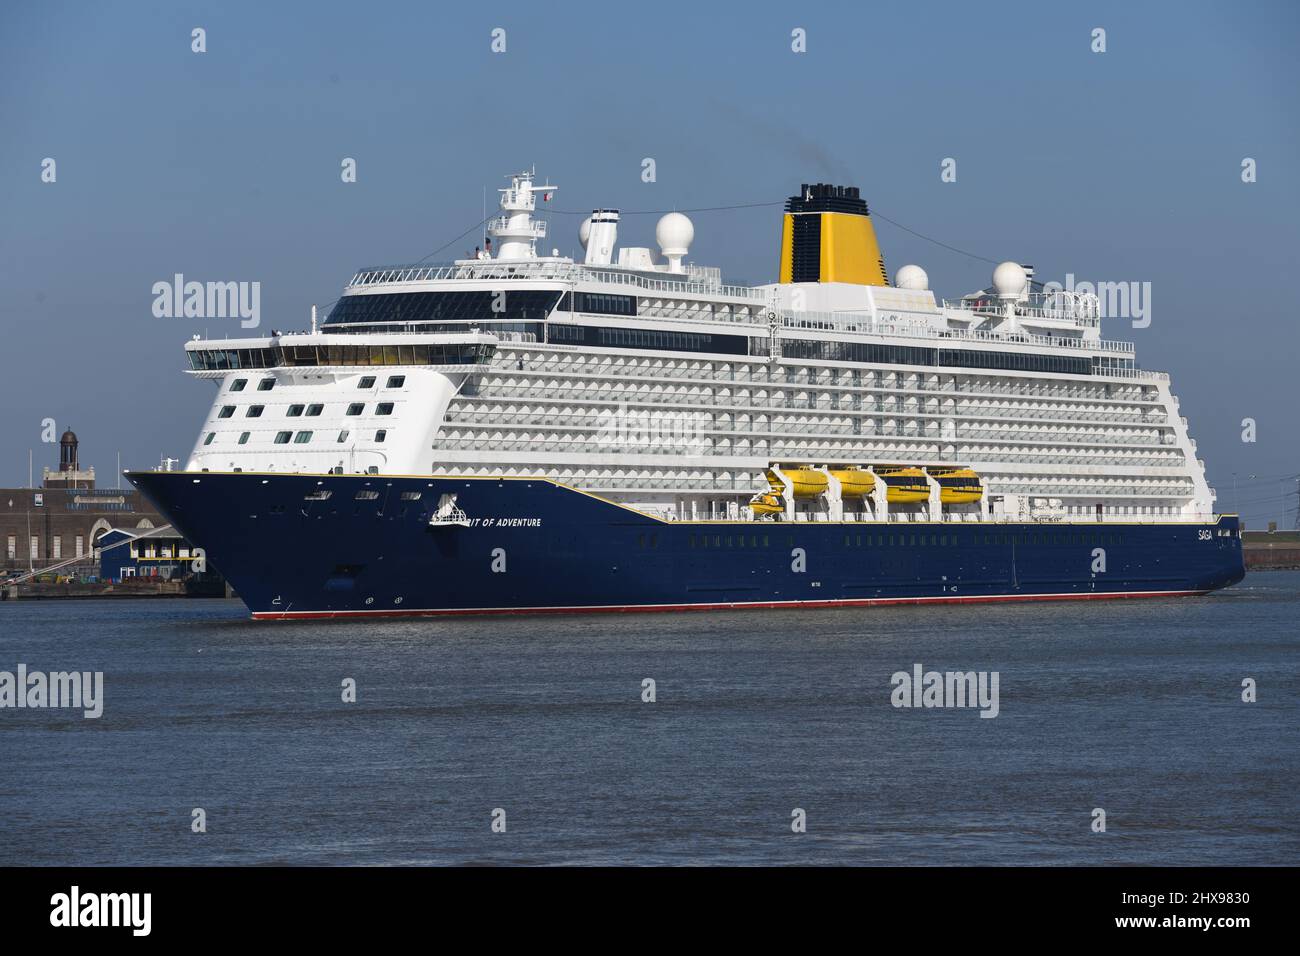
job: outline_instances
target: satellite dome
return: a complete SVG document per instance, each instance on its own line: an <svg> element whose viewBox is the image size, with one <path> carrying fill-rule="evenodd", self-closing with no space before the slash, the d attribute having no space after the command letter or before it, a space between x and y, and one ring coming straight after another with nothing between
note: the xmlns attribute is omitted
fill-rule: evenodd
<svg viewBox="0 0 1300 956"><path fill-rule="evenodd" d="M581 224L579 230L579 239L583 248L586 249L589 240L591 228L591 218L587 217Z"/></svg>
<svg viewBox="0 0 1300 956"><path fill-rule="evenodd" d="M999 296L1017 296L1025 292L1028 280L1027 273L1021 265L1013 261L1004 261L994 268L992 277L993 289Z"/></svg>
<svg viewBox="0 0 1300 956"><path fill-rule="evenodd" d="M694 228L690 219L682 213L670 212L661 217L657 224L655 232L657 242L665 256L669 257L686 255L694 238Z"/></svg>
<svg viewBox="0 0 1300 956"><path fill-rule="evenodd" d="M903 289L923 291L928 289L928 275L922 267L913 264L909 264L901 267L895 274L895 287Z"/></svg>

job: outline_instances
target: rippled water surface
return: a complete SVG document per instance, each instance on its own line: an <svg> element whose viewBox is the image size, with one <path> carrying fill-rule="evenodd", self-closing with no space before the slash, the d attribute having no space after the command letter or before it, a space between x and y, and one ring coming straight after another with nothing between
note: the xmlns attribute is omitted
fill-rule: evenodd
<svg viewBox="0 0 1300 956"><path fill-rule="evenodd" d="M0 709L0 863L528 863L1294 864L1300 856L1300 573L1273 571L1206 598L1018 605L284 624L251 623L238 601L128 600L0 603L0 669L104 671L105 711L97 721L69 711ZM899 709L891 706L891 675L919 663L926 669L998 671L1000 714L983 720L975 709ZM792 809L807 811L807 833L791 833ZM207 833L191 833L191 810L206 810ZM1258 703L1242 703L1242 680L1258 682ZM1094 807L1106 810L1107 833L1090 832ZM343 679L357 681L357 703L341 701ZM656 681L657 702L641 702L644 678ZM506 833L491 832L493 809L505 810Z"/></svg>

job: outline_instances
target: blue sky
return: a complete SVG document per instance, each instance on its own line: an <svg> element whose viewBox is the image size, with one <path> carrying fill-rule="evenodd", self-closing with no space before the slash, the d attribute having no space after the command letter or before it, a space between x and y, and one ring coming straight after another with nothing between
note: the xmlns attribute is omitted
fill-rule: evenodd
<svg viewBox="0 0 1300 956"><path fill-rule="evenodd" d="M1141 365L1169 371L1224 511L1237 504L1251 526L1294 519L1281 500L1300 464L1295 392L1300 257L1300 5L1292 3L881 3L807 4L78 3L6 4L0 21L0 486L25 484L29 447L39 468L58 454L39 440L45 417L79 432L83 457L110 483L118 450L126 467L152 467L162 454L184 458L213 392L182 374L182 343L196 332L239 334L235 321L154 318L151 285L171 277L262 282L263 329L305 326L311 304L331 302L357 266L418 260L479 221L505 172L533 164L561 188L553 204L563 210L678 208L782 199L805 180L855 183L880 214L981 257L1033 262L1040 278L1151 282L1152 325L1140 330L1114 319L1105 337L1135 340ZM774 279L780 214L773 207L696 215L692 258L747 282ZM888 267L921 263L938 294L953 297L987 284L989 264L944 250L877 220ZM574 250L579 217L552 215L549 245ZM628 217L620 240L652 246L653 217ZM358 182L340 182L342 158L357 159ZM192 28L207 30L207 53L190 52ZM1242 158L1257 160L1258 182L1241 183ZM957 159L957 182L939 181L944 157ZM807 53L790 52L793 28L807 30ZM57 160L57 183L40 182L43 158ZM642 158L656 159L657 182L641 182ZM489 50L493 28L506 29L506 53ZM1093 28L1106 29L1106 53L1090 51ZM1257 421L1257 442L1240 440L1246 417ZM435 258L460 256L471 238Z"/></svg>

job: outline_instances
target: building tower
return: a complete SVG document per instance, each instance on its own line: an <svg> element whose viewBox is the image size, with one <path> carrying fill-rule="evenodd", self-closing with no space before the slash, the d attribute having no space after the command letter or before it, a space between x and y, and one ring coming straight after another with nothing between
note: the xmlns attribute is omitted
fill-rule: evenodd
<svg viewBox="0 0 1300 956"><path fill-rule="evenodd" d="M69 428L62 435L60 441L60 449L59 472L78 472L78 439L74 432Z"/></svg>

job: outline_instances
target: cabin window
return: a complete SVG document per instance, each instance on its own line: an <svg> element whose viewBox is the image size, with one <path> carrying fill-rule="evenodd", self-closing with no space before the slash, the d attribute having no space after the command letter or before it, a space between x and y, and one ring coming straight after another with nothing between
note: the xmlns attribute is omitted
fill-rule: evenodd
<svg viewBox="0 0 1300 956"><path fill-rule="evenodd" d="M238 441L238 445L243 445L247 443L250 437L251 433L247 431L240 434Z"/></svg>
<svg viewBox="0 0 1300 956"><path fill-rule="evenodd" d="M347 440L349 434L349 430L341 430L338 435L337 442L341 443Z"/></svg>
<svg viewBox="0 0 1300 956"><path fill-rule="evenodd" d="M386 383L386 388L400 388L404 386L405 380L405 376L399 375L389 377Z"/></svg>
<svg viewBox="0 0 1300 956"><path fill-rule="evenodd" d="M378 403L376 410L376 414L382 416L391 415L394 408L394 403L388 402L384 403Z"/></svg>
<svg viewBox="0 0 1300 956"><path fill-rule="evenodd" d="M359 381L358 388L363 389L367 389L371 388L375 385L376 379L374 376L364 376Z"/></svg>
<svg viewBox="0 0 1300 956"><path fill-rule="evenodd" d="M312 404L307 407L306 413L308 417L320 416L323 411L323 404Z"/></svg>
<svg viewBox="0 0 1300 956"><path fill-rule="evenodd" d="M348 406L346 414L349 416L358 416L362 414L364 410L364 403L353 403Z"/></svg>
<svg viewBox="0 0 1300 956"><path fill-rule="evenodd" d="M386 430L379 430L376 432L375 439L376 443L383 443L386 439Z"/></svg>
<svg viewBox="0 0 1300 956"><path fill-rule="evenodd" d="M270 391L275 385L275 378L263 378L258 384L258 391Z"/></svg>
<svg viewBox="0 0 1300 956"><path fill-rule="evenodd" d="M215 437L215 432L209 432L206 437L204 441L204 445L210 445L213 441Z"/></svg>
<svg viewBox="0 0 1300 956"><path fill-rule="evenodd" d="M256 418L261 416L265 406L259 405L254 405L249 407L246 413L246 417Z"/></svg>
<svg viewBox="0 0 1300 956"><path fill-rule="evenodd" d="M292 436L292 431L279 431L274 440L275 444L288 444Z"/></svg>
<svg viewBox="0 0 1300 956"><path fill-rule="evenodd" d="M309 443L313 435L313 431L305 430L297 433L294 439L294 443L299 444L304 444Z"/></svg>
<svg viewBox="0 0 1300 956"><path fill-rule="evenodd" d="M302 404L294 404L289 406L287 413L287 417L301 417L306 407Z"/></svg>
<svg viewBox="0 0 1300 956"><path fill-rule="evenodd" d="M229 387L229 391L234 392L243 391L247 383L246 379L241 378L233 381Z"/></svg>
<svg viewBox="0 0 1300 956"><path fill-rule="evenodd" d="M218 417L222 419L226 419L232 417L235 411L235 406L223 406L220 411Z"/></svg>

